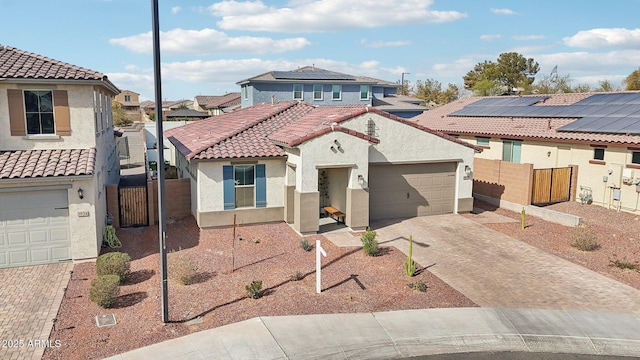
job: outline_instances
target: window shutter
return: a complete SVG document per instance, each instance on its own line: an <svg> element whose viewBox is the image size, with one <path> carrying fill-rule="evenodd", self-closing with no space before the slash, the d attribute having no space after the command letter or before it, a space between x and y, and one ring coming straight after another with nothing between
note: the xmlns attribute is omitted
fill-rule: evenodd
<svg viewBox="0 0 640 360"><path fill-rule="evenodd" d="M56 129L56 134L62 136L71 136L70 115L68 103L68 96L66 90L53 90L54 114L54 118Z"/></svg>
<svg viewBox="0 0 640 360"><path fill-rule="evenodd" d="M22 136L26 135L26 124L24 106L23 95L22 90L16 89L7 89L8 97L8 103L10 123L10 132L11 136Z"/></svg>
<svg viewBox="0 0 640 360"><path fill-rule="evenodd" d="M267 203L266 198L266 183L265 168L265 164L258 164L255 166L256 172L256 208L266 207Z"/></svg>
<svg viewBox="0 0 640 360"><path fill-rule="evenodd" d="M235 209L235 190L234 175L233 166L229 165L223 165L223 185L224 189L223 196L224 206L224 210Z"/></svg>

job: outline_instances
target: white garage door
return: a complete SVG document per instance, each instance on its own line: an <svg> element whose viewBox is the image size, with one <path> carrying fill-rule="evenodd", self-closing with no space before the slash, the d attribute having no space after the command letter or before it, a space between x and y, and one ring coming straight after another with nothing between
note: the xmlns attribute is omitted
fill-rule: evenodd
<svg viewBox="0 0 640 360"><path fill-rule="evenodd" d="M63 260L70 259L70 243L69 216L67 190L61 189L59 190L48 190L13 192L0 192L0 268L53 263Z"/></svg>
<svg viewBox="0 0 640 360"><path fill-rule="evenodd" d="M455 197L455 179L456 163L439 163L435 164L410 164L388 165L370 165L369 171L370 220L378 219L401 218L430 215L453 213Z"/></svg>

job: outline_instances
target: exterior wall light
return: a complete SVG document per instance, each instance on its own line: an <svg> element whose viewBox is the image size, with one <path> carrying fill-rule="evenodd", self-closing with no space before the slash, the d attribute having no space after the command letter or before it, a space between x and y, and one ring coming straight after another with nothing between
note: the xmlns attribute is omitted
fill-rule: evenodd
<svg viewBox="0 0 640 360"><path fill-rule="evenodd" d="M358 175L358 183L361 185L365 184L364 183L364 179L363 175Z"/></svg>
<svg viewBox="0 0 640 360"><path fill-rule="evenodd" d="M84 197L83 189L81 188L80 187L77 191L78 195L80 199L83 199Z"/></svg>
<svg viewBox="0 0 640 360"><path fill-rule="evenodd" d="M469 165L465 165L464 171L467 177L470 177L471 175L471 169Z"/></svg>

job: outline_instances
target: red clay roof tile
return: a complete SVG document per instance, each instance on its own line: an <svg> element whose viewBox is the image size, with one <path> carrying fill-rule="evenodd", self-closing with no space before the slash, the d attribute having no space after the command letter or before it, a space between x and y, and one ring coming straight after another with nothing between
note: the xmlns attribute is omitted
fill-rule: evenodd
<svg viewBox="0 0 640 360"><path fill-rule="evenodd" d="M0 151L0 179L19 179L64 176L93 175L95 169L96 151L94 147L90 149L67 149L45 150Z"/></svg>

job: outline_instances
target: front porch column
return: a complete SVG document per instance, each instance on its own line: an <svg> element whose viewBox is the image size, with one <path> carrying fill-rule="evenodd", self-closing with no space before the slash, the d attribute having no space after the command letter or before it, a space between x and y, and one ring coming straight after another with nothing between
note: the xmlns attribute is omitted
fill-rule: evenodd
<svg viewBox="0 0 640 360"><path fill-rule="evenodd" d="M294 221L293 228L303 235L308 234L314 234L318 232L319 228L319 191L311 192L300 192L296 190L294 192Z"/></svg>
<svg viewBox="0 0 640 360"><path fill-rule="evenodd" d="M345 223L348 226L355 231L364 230L369 226L369 195L368 191L362 188L358 189L346 188L346 209L347 207Z"/></svg>
<svg viewBox="0 0 640 360"><path fill-rule="evenodd" d="M288 224L294 223L294 211L295 207L294 202L294 197L295 185L285 185L284 188L284 218L285 222L290 223Z"/></svg>

